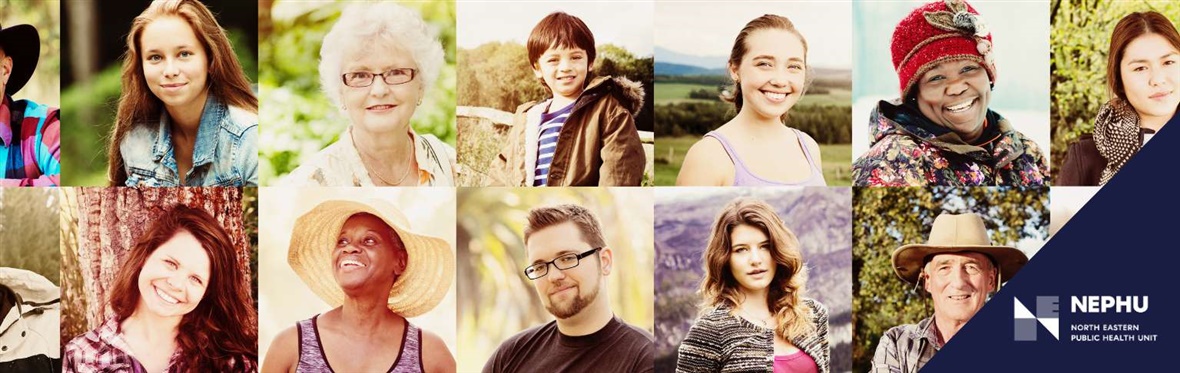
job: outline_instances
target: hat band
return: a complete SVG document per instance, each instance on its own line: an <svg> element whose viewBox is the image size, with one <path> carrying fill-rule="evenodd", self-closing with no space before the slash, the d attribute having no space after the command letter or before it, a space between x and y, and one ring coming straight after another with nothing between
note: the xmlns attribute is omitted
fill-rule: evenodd
<svg viewBox="0 0 1180 373"><path fill-rule="evenodd" d="M939 40L951 37L964 36L960 34L950 33L943 33L925 39L914 46L895 68L896 72L900 74L907 62L924 47L929 44Z"/></svg>

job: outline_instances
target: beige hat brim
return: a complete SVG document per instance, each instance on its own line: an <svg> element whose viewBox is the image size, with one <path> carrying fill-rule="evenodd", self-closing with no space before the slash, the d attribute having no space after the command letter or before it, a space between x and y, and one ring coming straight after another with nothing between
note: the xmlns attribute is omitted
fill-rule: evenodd
<svg viewBox="0 0 1180 373"><path fill-rule="evenodd" d="M892 261L896 274L903 280L911 284L916 284L925 259L929 256L943 253L976 252L990 256L1000 268L1001 282L1006 282L1014 276L1028 261L1027 256L1018 249L1007 246L967 245L944 245L934 246L926 244L910 244L899 247L892 254Z"/></svg>
<svg viewBox="0 0 1180 373"><path fill-rule="evenodd" d="M291 267L316 295L333 307L343 304L346 296L332 274L332 252L341 229L349 217L359 213L368 213L378 217L393 229L405 245L408 259L406 269L393 285L388 298L388 307L394 312L406 317L418 316L436 307L445 296L454 279L455 258L449 244L443 239L410 232L373 207L360 202L335 200L324 202L296 220L291 237L288 260Z"/></svg>

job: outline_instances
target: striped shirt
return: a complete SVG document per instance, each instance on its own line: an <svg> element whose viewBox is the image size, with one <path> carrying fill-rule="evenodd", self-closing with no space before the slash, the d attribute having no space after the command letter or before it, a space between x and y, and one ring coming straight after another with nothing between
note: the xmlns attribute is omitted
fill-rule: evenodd
<svg viewBox="0 0 1180 373"><path fill-rule="evenodd" d="M536 174L534 178L534 186L542 186L547 185L549 171L556 149L559 135L562 127L568 118L573 108L573 102L565 107L555 111L541 114L541 118L540 133L538 141L538 154L536 170Z"/></svg>
<svg viewBox="0 0 1180 373"><path fill-rule="evenodd" d="M3 143L0 147L0 157L4 162L4 173L0 186L6 187L27 186L58 186L60 179L60 140L59 109L26 100L13 101L9 96L4 96L0 108L0 139Z"/></svg>
<svg viewBox="0 0 1180 373"><path fill-rule="evenodd" d="M774 359L774 330L754 324L738 316L733 315L727 306L719 306L697 319L678 349L676 373L754 372L760 371L769 373L773 371ZM830 342L828 336L829 323L827 307L812 298L802 298L803 302L812 309L810 322L814 325L813 331L789 341L813 359L819 373L830 372Z"/></svg>

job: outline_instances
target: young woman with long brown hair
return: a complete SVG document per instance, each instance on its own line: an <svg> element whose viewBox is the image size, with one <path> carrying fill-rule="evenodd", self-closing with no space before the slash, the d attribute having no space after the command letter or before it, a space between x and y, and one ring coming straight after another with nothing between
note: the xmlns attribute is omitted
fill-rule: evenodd
<svg viewBox="0 0 1180 373"><path fill-rule="evenodd" d="M158 217L131 249L111 285L108 304L114 315L99 327L73 339L64 347L63 368L65 372L247 372L257 370L257 347L256 315L238 255L228 234L215 219L204 210L178 205Z"/></svg>
<svg viewBox="0 0 1180 373"><path fill-rule="evenodd" d="M205 6L196 0L163 0L154 2L134 20L127 38L127 50L123 57L122 90L108 153L108 178L112 186L232 186L257 185L258 103L224 30Z"/></svg>
<svg viewBox="0 0 1180 373"><path fill-rule="evenodd" d="M828 372L830 355L828 336L828 313L826 307L817 301L803 296L808 272L799 249L799 241L769 205L762 201L740 198L729 203L718 216L703 256L705 275L700 288L704 313L694 324L679 348L676 371L683 372L755 371L792 372Z"/></svg>

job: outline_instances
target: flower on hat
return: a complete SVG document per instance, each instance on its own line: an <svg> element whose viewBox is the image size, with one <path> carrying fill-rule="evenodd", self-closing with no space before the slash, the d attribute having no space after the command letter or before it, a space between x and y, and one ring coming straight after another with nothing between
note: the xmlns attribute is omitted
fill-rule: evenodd
<svg viewBox="0 0 1180 373"><path fill-rule="evenodd" d="M923 15L930 24L935 27L946 31L957 32L970 36L981 38L987 38L990 34L990 30L980 16L969 12L965 4L960 0L944 0L949 10L950 11L943 11L925 12Z"/></svg>
<svg viewBox="0 0 1180 373"><path fill-rule="evenodd" d="M965 3L961 0L945 0L948 10L928 12L922 13L929 24L941 30L960 33L969 38L974 38L977 42L977 50L983 57L986 63L994 69L994 59L991 42L987 39L990 35L990 29L980 15L969 12Z"/></svg>

